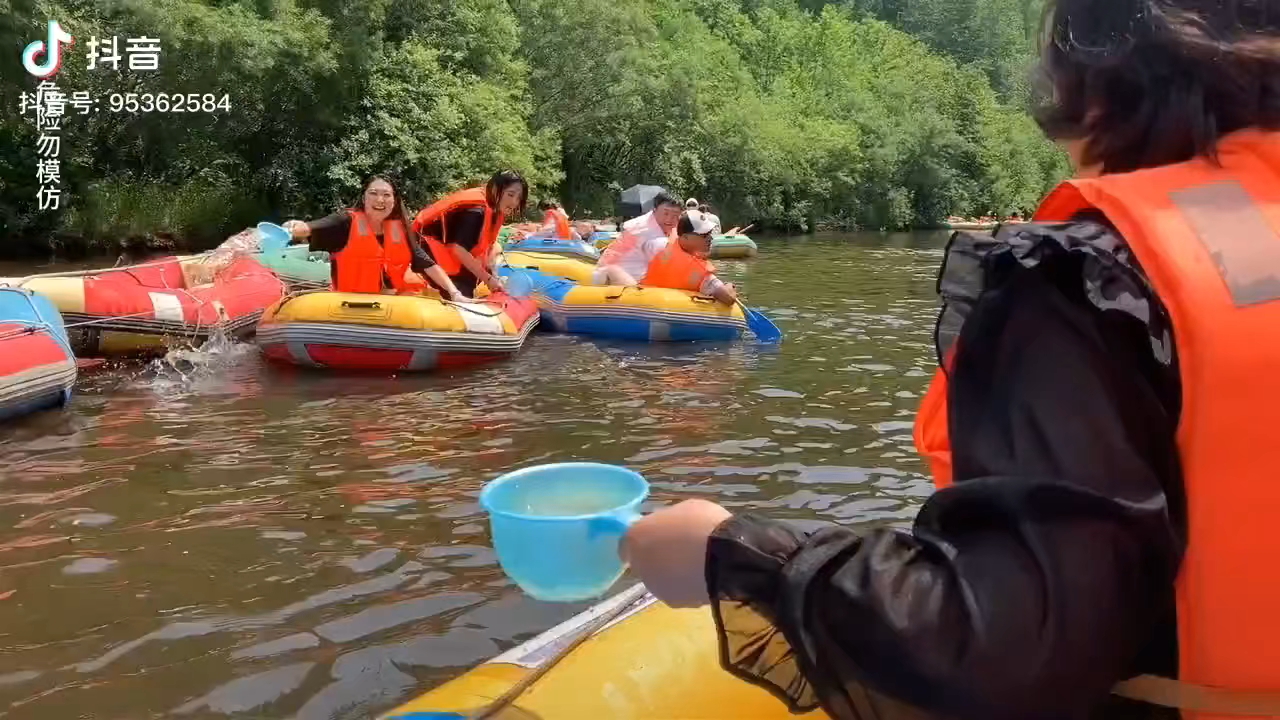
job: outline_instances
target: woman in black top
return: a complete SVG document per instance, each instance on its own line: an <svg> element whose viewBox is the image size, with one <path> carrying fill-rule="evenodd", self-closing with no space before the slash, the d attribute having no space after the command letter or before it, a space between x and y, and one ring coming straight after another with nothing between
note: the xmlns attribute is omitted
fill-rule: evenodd
<svg viewBox="0 0 1280 720"><path fill-rule="evenodd" d="M1178 678L1179 654L1175 584L1188 542L1187 501L1178 442L1183 390L1170 315L1125 241L1104 216L1088 211L1065 223L1007 225L992 236L958 232L949 245L938 285L945 302L936 337L940 360L948 356L948 426L955 484L930 496L909 530L829 527L810 533L754 513L733 515L717 504L693 499L647 516L631 527L623 546L633 570L659 598L679 607L711 603L725 668L768 689L794 709L821 708L838 720L1178 718L1179 711L1111 695L1116 682L1142 674ZM1044 62L1054 90L1040 119L1048 133L1068 146L1081 174L1158 168L1212 153L1222 135L1241 128L1280 129L1280 16L1274 0L1053 0Z"/></svg>
<svg viewBox="0 0 1280 720"><path fill-rule="evenodd" d="M351 207L312 221L291 220L284 223L284 227L290 231L295 241L305 239L310 249L329 252L331 256L331 276L337 281L337 254L345 248L350 237L353 210L363 211L370 220L370 224L380 243L383 241L383 223L387 219L399 220L403 225L412 255L411 264L412 271L424 276L447 298L456 301L469 301L468 297L462 294L449 277L437 264L413 231L399 194L390 180L383 176L374 176L365 183L361 201ZM383 289L390 289L394 286L384 272Z"/></svg>
<svg viewBox="0 0 1280 720"><path fill-rule="evenodd" d="M442 217L420 229L421 235L436 237L449 237L449 245L457 245L471 252L479 243L485 224L485 209L480 207L460 208L444 214ZM474 293L479 281L465 266L457 276L450 279L455 285L469 293ZM442 228L442 223L448 226Z"/></svg>

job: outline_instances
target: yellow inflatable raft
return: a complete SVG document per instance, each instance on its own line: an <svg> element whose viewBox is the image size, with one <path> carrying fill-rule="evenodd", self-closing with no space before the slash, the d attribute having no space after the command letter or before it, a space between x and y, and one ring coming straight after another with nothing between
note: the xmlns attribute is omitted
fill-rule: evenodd
<svg viewBox="0 0 1280 720"><path fill-rule="evenodd" d="M506 264L513 268L537 270L546 274L571 280L582 285L590 285L595 267L594 263L577 258L549 253L527 252L508 252L504 254Z"/></svg>
<svg viewBox="0 0 1280 720"><path fill-rule="evenodd" d="M516 353L540 318L533 299L510 297L503 293L495 293L476 303L450 303L435 297L363 294L317 291L289 297L267 309L257 329L257 343L269 360L303 366L355 370L396 371L423 371L460 367L502 359Z"/></svg>
<svg viewBox="0 0 1280 720"><path fill-rule="evenodd" d="M545 325L554 331L604 338L648 342L707 342L736 340L746 329L746 318L738 305L727 305L689 291L652 287L584 286L562 281L539 288L535 295Z"/></svg>
<svg viewBox="0 0 1280 720"><path fill-rule="evenodd" d="M736 678L720 667L714 623L709 610L675 610L657 602L638 585L384 715L381 720L462 719L484 709L496 720L816 720L828 717L820 711L795 716L769 692ZM620 611L600 629L601 623Z"/></svg>

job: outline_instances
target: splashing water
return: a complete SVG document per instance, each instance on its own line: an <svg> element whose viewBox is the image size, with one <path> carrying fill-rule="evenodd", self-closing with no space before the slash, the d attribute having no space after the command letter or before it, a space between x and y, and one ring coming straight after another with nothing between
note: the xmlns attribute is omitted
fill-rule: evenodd
<svg viewBox="0 0 1280 720"><path fill-rule="evenodd" d="M176 385L187 388L204 380L215 379L257 354L254 345L240 342L219 331L198 347L182 347L171 349L162 357L151 361L148 366L149 372L154 374L154 386L162 389L166 386Z"/></svg>

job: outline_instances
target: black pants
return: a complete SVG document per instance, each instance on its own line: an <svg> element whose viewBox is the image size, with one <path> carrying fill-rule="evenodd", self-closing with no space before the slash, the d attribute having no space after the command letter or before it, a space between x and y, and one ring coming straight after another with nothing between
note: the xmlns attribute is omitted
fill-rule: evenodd
<svg viewBox="0 0 1280 720"><path fill-rule="evenodd" d="M469 297L473 297L479 283L476 277L466 269L462 269L459 274L455 276L450 277L460 293Z"/></svg>

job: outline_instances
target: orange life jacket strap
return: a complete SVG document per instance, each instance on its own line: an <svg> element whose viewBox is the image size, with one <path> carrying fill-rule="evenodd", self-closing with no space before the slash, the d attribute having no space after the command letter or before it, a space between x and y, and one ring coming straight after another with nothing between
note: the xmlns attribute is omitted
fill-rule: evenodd
<svg viewBox="0 0 1280 720"><path fill-rule="evenodd" d="M1217 715L1231 715L1245 717L1280 717L1280 692L1270 691L1244 691L1189 684L1172 679L1153 675L1142 675L1119 683L1113 689L1113 694L1129 699L1165 707Z"/></svg>

